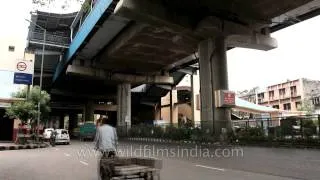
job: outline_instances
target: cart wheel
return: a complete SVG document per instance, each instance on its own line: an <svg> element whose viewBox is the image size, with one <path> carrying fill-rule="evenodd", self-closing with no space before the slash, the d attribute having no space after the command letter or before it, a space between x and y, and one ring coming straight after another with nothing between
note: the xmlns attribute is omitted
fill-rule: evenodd
<svg viewBox="0 0 320 180"><path fill-rule="evenodd" d="M147 180L153 180L153 178L152 173L145 173L144 179Z"/></svg>
<svg viewBox="0 0 320 180"><path fill-rule="evenodd" d="M100 167L100 174L101 180L111 180L111 178L107 173L106 175L105 171L103 167Z"/></svg>

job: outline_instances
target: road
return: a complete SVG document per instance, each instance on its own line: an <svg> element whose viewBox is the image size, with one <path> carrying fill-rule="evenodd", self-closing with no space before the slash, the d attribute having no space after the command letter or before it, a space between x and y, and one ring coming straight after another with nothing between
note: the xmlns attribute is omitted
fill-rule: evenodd
<svg viewBox="0 0 320 180"><path fill-rule="evenodd" d="M168 180L192 180L196 179L207 180L217 179L218 180L278 180L301 179L316 180L320 179L320 151L316 150L291 149L259 148L248 147L242 148L209 148L190 145L188 146L183 145L161 144L156 145L144 143L123 142L119 144L120 154L125 155L147 155L156 156L164 160L161 172L161 179ZM81 142L75 141L68 145L61 145L44 149L4 151L0 152L0 180L70 180L74 179L81 180L97 180L97 175L96 171L97 163L97 157L92 149L93 145L89 142ZM243 151L234 151L234 149Z"/></svg>

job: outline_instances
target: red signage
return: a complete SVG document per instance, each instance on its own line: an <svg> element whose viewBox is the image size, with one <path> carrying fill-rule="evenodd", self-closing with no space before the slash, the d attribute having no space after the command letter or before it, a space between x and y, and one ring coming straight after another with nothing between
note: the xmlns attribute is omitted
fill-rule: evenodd
<svg viewBox="0 0 320 180"><path fill-rule="evenodd" d="M235 93L233 92L224 91L223 94L223 104L228 105L235 105Z"/></svg>
<svg viewBox="0 0 320 180"><path fill-rule="evenodd" d="M17 70L21 71L25 71L27 68L27 67L26 63L22 62L18 62L17 65Z"/></svg>

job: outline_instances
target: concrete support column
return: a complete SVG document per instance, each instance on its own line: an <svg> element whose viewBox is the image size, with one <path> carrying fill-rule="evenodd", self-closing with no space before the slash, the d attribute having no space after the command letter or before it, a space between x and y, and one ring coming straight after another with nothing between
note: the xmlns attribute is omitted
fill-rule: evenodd
<svg viewBox="0 0 320 180"><path fill-rule="evenodd" d="M194 86L193 75L194 74L190 75L191 89L191 120L193 124L195 120L195 114L194 116L195 112L195 107L194 103L195 105L194 96Z"/></svg>
<svg viewBox="0 0 320 180"><path fill-rule="evenodd" d="M213 94L211 80L212 76L211 75L211 60L210 62L213 52L214 46L214 42L211 40L207 40L201 42L198 47L199 60L200 76L200 90L201 112L201 126L202 128L210 130L212 133L213 127Z"/></svg>
<svg viewBox="0 0 320 180"><path fill-rule="evenodd" d="M63 129L64 127L64 119L65 115L64 114L60 114L59 119L59 121L58 128Z"/></svg>
<svg viewBox="0 0 320 180"><path fill-rule="evenodd" d="M170 123L172 126L173 122L173 100L172 93L172 89L171 87L170 94Z"/></svg>
<svg viewBox="0 0 320 180"><path fill-rule="evenodd" d="M212 79L213 93L217 90L228 90L228 80L227 59L226 50L225 37L223 36L218 36L215 40L215 49L211 60L211 64L212 72L211 70ZM231 129L231 109L229 108L216 108L215 104L214 105L214 125L215 135L218 136L222 133L223 129L227 130L229 132ZM216 102L214 100L213 102L214 104ZM214 93L213 96L214 98Z"/></svg>
<svg viewBox="0 0 320 180"><path fill-rule="evenodd" d="M73 133L73 129L77 127L77 122L78 124L77 119L77 114L75 113L69 113L69 133L72 134Z"/></svg>
<svg viewBox="0 0 320 180"><path fill-rule="evenodd" d="M159 110L160 108L159 113L159 119L162 120L162 109L161 98L160 96L159 105Z"/></svg>
<svg viewBox="0 0 320 180"><path fill-rule="evenodd" d="M129 84L120 84L119 86L118 84L117 95L117 126L123 127L125 126L130 127L131 125L131 85Z"/></svg>
<svg viewBox="0 0 320 180"><path fill-rule="evenodd" d="M85 108L85 116L84 114L85 120L84 118L85 122L88 121L94 121L94 105L93 101L90 100L86 103Z"/></svg>

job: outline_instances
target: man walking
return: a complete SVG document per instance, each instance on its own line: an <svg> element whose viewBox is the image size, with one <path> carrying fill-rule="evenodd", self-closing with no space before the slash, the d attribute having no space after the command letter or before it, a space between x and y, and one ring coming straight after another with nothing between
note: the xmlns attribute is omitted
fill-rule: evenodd
<svg viewBox="0 0 320 180"><path fill-rule="evenodd" d="M108 124L108 119L103 117L101 126L98 127L96 131L95 144L95 149L101 152L101 157L98 163L98 176L100 179L102 175L104 176L108 176L110 177L112 172L111 171L112 161L107 160L116 156L116 152L118 140L116 130L115 128ZM101 164L102 162L103 160L103 164ZM100 171L102 170L103 172Z"/></svg>

